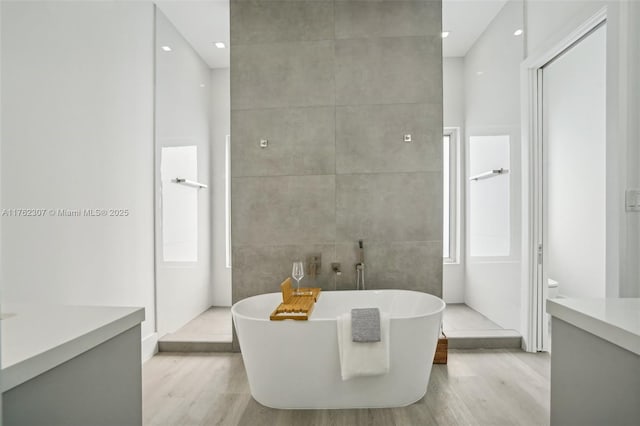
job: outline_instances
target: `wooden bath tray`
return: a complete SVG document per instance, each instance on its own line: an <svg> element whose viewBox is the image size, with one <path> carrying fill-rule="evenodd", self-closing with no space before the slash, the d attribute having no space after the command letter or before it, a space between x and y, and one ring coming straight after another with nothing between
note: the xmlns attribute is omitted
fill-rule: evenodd
<svg viewBox="0 0 640 426"><path fill-rule="evenodd" d="M308 320L313 310L315 303L319 297L321 290L320 288L301 288L295 292L291 287L291 278L287 278L280 286L282 291L283 301L270 315L270 320L283 320L287 319L300 320Z"/></svg>

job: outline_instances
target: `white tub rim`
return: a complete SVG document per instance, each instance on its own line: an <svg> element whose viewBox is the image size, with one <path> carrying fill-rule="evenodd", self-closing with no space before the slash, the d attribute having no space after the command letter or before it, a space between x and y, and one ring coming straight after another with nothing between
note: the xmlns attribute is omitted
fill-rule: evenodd
<svg viewBox="0 0 640 426"><path fill-rule="evenodd" d="M435 309L424 314L400 315L393 315L390 320L409 319L417 319L432 316L444 311L446 304L442 298L428 293L414 290L394 289L373 289L371 290L331 290L323 291L320 295L322 298L322 293L333 293L352 292L363 293L361 292L376 293L398 292L407 293L414 293L426 296L435 299L439 306ZM282 294L278 292L272 292L270 293L265 293L252 296L242 299L233 304L231 308L232 318L237 318L254 321L281 323L286 321L272 321L268 316L265 318L259 318L238 313L237 306L242 303L256 298L263 297L267 295ZM326 322L330 321L335 322L337 318L313 318L313 312L309 321L295 321L298 322ZM274 310L278 305L273 305Z"/></svg>

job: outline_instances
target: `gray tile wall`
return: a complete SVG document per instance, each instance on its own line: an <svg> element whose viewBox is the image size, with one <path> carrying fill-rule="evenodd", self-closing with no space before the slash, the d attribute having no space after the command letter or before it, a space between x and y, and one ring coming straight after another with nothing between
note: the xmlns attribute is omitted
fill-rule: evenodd
<svg viewBox="0 0 640 426"><path fill-rule="evenodd" d="M290 274L293 259L322 254L322 268L316 279L304 278L303 285L343 289L355 288L354 266L358 259L357 240L365 240L367 288L396 288L418 290L442 296L442 106L441 1L299 1L231 0L231 81L233 301L261 293L279 291L279 283ZM336 278L330 269L330 262L341 262L343 275ZM403 143L403 134L411 133L413 143ZM259 148L259 139L269 139L269 147Z"/></svg>

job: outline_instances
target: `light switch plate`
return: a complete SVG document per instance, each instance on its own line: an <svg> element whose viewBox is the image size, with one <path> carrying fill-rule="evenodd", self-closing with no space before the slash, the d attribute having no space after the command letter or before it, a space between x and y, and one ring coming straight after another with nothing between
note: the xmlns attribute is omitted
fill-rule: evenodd
<svg viewBox="0 0 640 426"><path fill-rule="evenodd" d="M627 189L625 195L625 210L628 212L640 212L640 189Z"/></svg>
<svg viewBox="0 0 640 426"><path fill-rule="evenodd" d="M413 142L412 141L412 135L410 134L404 134L404 136L403 141L407 143Z"/></svg>
<svg viewBox="0 0 640 426"><path fill-rule="evenodd" d="M259 143L260 148L267 148L268 146L268 140L266 139L261 139Z"/></svg>

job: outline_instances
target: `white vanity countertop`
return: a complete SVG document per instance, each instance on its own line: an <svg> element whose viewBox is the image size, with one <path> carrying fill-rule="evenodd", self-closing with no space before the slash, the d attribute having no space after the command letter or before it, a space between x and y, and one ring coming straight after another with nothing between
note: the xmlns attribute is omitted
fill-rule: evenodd
<svg viewBox="0 0 640 426"><path fill-rule="evenodd" d="M547 312L555 317L571 324L634 353L640 355L640 298L585 299L559 298L547 300Z"/></svg>
<svg viewBox="0 0 640 426"><path fill-rule="evenodd" d="M2 304L1 345L2 391L4 392L41 374L141 323L145 317L144 308L126 307L42 305L20 305Z"/></svg>

